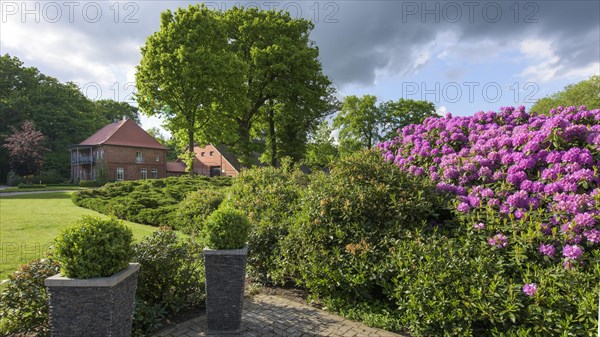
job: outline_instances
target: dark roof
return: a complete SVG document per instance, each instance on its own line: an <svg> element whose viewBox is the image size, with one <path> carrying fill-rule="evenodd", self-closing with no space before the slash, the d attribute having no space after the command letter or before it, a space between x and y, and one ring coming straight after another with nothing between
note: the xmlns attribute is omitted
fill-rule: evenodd
<svg viewBox="0 0 600 337"><path fill-rule="evenodd" d="M135 147L159 149L168 149L161 144L153 137L131 120L122 120L106 125L91 136L78 145L115 145Z"/></svg>
<svg viewBox="0 0 600 337"><path fill-rule="evenodd" d="M185 171L186 167L184 163L176 161L172 162L167 162L166 165L166 171L168 172L185 173Z"/></svg>

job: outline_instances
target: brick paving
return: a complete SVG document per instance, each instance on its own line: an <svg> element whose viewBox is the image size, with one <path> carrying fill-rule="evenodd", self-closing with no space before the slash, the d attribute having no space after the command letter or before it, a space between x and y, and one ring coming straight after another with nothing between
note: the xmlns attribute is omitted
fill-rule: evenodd
<svg viewBox="0 0 600 337"><path fill-rule="evenodd" d="M369 327L361 323L349 320L325 311L300 303L276 296L263 294L259 294L249 298L245 298L242 321L242 332L237 336L246 337L372 337L407 337L383 330ZM206 334L205 317L202 315L195 318L160 332L153 337L179 337L216 336ZM229 334L223 336L233 336Z"/></svg>

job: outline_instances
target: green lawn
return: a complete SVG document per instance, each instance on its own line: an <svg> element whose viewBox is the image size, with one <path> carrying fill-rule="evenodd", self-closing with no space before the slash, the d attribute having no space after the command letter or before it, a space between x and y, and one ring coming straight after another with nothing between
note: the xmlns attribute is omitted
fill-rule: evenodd
<svg viewBox="0 0 600 337"><path fill-rule="evenodd" d="M70 199L70 192L50 192L52 193L9 196L0 194L0 280L4 279L11 273L17 269L19 265L34 259L43 257L45 252L55 237L62 228L71 224L85 215L104 216L97 212L75 206ZM129 222L125 222L132 230L136 241L144 237L158 228Z"/></svg>
<svg viewBox="0 0 600 337"><path fill-rule="evenodd" d="M35 187L27 188L9 187L3 190L0 190L0 194L2 193L17 192L44 191L49 191L72 190L82 190L89 189L89 188L71 185L50 185L43 188L39 188Z"/></svg>

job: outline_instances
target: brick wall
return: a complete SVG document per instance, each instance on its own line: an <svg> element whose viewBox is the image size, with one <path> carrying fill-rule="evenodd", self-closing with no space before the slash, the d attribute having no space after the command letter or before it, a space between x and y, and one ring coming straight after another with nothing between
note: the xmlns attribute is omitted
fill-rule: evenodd
<svg viewBox="0 0 600 337"><path fill-rule="evenodd" d="M195 147L194 149L196 156L194 164L194 172L199 175L210 176L211 167L219 167L221 171L220 176L227 176L236 177L238 174L237 170L228 162L226 158L222 156L218 150L212 145L208 145L204 147ZM201 154L204 153L204 156Z"/></svg>
<svg viewBox="0 0 600 337"><path fill-rule="evenodd" d="M109 179L117 180L117 168L124 168L124 180L134 180L142 178L141 173L142 169L147 169L147 179L152 179L152 169L157 169L157 178L166 178L166 150L107 145L101 147L104 151L103 158L108 174ZM136 152L142 152L142 163L136 163ZM158 161L156 160L158 156Z"/></svg>

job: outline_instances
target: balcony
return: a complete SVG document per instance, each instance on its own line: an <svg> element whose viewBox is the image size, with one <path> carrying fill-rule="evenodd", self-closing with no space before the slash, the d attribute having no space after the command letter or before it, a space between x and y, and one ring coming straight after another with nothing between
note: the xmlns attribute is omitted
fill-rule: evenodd
<svg viewBox="0 0 600 337"><path fill-rule="evenodd" d="M90 156L80 156L78 157L72 158L72 163L75 164L91 164L95 163L95 161L94 157Z"/></svg>

